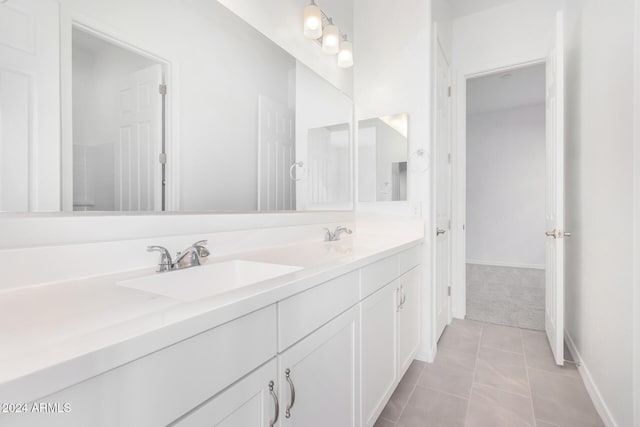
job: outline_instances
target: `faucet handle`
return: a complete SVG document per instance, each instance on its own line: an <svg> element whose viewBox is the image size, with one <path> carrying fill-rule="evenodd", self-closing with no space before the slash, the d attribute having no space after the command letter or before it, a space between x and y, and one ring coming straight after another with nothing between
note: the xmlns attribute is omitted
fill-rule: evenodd
<svg viewBox="0 0 640 427"><path fill-rule="evenodd" d="M192 245L193 248L196 249L197 253L198 253L198 257L202 258L206 258L210 255L210 251L206 248L207 243L208 245L208 240L200 240Z"/></svg>
<svg viewBox="0 0 640 427"><path fill-rule="evenodd" d="M160 252L161 254L160 262L158 266L158 272L163 272L171 270L173 264L171 256L168 250L161 246L148 246L147 249L148 252Z"/></svg>

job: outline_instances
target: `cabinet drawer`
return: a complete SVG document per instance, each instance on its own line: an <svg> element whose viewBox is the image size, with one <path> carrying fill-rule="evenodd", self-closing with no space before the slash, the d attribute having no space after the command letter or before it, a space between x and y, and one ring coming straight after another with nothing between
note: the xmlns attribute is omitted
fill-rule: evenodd
<svg viewBox="0 0 640 427"><path fill-rule="evenodd" d="M369 265L363 267L361 271L362 293L362 297L363 299L372 294L394 280L399 276L398 271L398 260L397 255L394 255Z"/></svg>
<svg viewBox="0 0 640 427"><path fill-rule="evenodd" d="M195 427L208 426L233 427L237 426L248 427L267 427L278 415L277 394L277 360L274 358L269 362L233 385L175 423L170 427Z"/></svg>
<svg viewBox="0 0 640 427"><path fill-rule="evenodd" d="M359 271L354 271L286 299L278 303L278 317L279 339L278 351L282 351L323 325L358 302L360 293L359 286Z"/></svg>
<svg viewBox="0 0 640 427"><path fill-rule="evenodd" d="M49 414L30 414L16 419L15 425L80 426L154 426L166 425L188 412L276 355L276 315L275 304L262 309L158 351L45 398L46 402L69 402L72 412L53 417Z"/></svg>
<svg viewBox="0 0 640 427"><path fill-rule="evenodd" d="M397 255L398 259L398 274L401 275L407 272L415 267L421 263L422 245L419 245L404 251Z"/></svg>

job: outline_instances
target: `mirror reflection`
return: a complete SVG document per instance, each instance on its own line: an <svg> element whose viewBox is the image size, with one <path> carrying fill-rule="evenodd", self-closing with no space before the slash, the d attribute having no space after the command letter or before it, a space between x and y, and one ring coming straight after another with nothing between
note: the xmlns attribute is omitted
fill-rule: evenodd
<svg viewBox="0 0 640 427"><path fill-rule="evenodd" d="M364 202L397 201L407 200L408 131L408 114L404 113L358 121L358 183L359 201Z"/></svg>
<svg viewBox="0 0 640 427"><path fill-rule="evenodd" d="M105 2L68 0L64 3L72 22L42 13L39 18L49 22L35 21L39 38L51 30L50 44L36 39L46 50L22 49L20 55L36 56L40 69L50 72L49 86L61 80L60 90L46 92L36 85L12 85L26 104L36 92L57 108L48 108L46 121L63 129L59 140L56 132L45 132L50 137L28 141L38 133L28 118L33 106L0 101L0 113L5 117L24 118L12 122L0 136L2 169L0 173L0 211L247 211L352 209L351 154L352 100L346 95L216 1L193 0L158 4L154 9L154 20L123 19L124 12L146 7L148 0L131 0L118 6L117 14ZM2 37L18 40L17 35L0 31L0 53L11 49ZM23 60L13 53L2 58L16 59L16 64L0 62L0 74ZM14 0L0 4L0 15L6 15ZM33 157L40 153L50 153L51 163ZM54 41L59 26L64 34L59 44Z"/></svg>

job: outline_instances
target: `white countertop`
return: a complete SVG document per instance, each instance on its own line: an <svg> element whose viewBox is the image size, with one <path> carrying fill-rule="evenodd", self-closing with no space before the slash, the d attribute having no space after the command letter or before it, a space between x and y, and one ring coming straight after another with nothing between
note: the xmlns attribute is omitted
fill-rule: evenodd
<svg viewBox="0 0 640 427"><path fill-rule="evenodd" d="M154 268L32 287L0 293L0 402L29 402L82 381L285 298L355 269L402 251L423 241L423 236L403 234L391 237L386 234L381 240L373 237L350 237L338 242L309 241L212 259L208 263L236 259L299 266L301 270L193 302L186 302L117 285L119 281L154 274Z"/></svg>

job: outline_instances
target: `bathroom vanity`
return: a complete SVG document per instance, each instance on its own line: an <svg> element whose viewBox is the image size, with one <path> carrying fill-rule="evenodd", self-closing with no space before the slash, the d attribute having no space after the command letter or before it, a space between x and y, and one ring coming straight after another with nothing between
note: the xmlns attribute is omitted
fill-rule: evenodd
<svg viewBox="0 0 640 427"><path fill-rule="evenodd" d="M66 354L48 365L34 355L4 362L14 364L16 374L0 383L0 401L58 404L60 414L0 414L1 425L39 425L46 420L48 426L157 426L161 425L282 426L372 426L418 350L420 342L421 270L422 236L407 237L390 242L354 237L334 242L304 242L212 259L204 265L177 272L153 273L147 270L54 284L8 293L17 305L19 299L58 293L94 309L73 320L90 324L99 318L124 316L115 325L61 341ZM199 281L208 270L229 262L247 270L251 264L291 266L282 275L234 289L225 289L216 295L194 298L154 294L152 289L143 290L126 285L140 280L160 282L174 274L177 287L183 277L186 286L194 273ZM119 302L119 306L137 305L145 315L127 318L126 309L113 311L105 301L102 310L95 305L94 298ZM51 328L47 336L54 342L66 322L51 312Z"/></svg>

